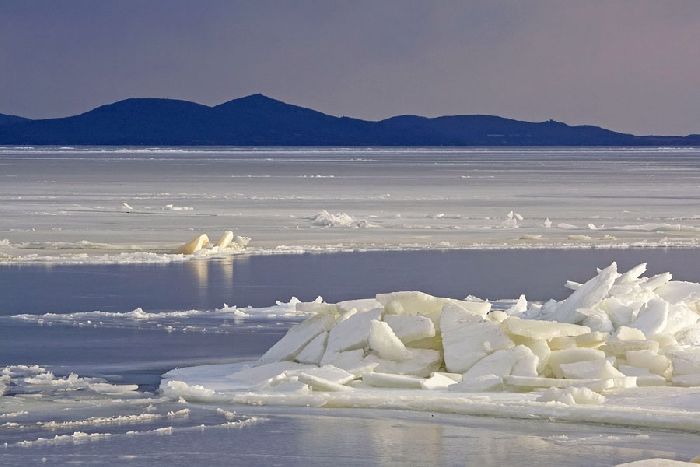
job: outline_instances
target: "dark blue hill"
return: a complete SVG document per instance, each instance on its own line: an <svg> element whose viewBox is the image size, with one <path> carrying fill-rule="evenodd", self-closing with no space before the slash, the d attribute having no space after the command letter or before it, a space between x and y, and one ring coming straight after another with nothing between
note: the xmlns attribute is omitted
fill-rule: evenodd
<svg viewBox="0 0 700 467"><path fill-rule="evenodd" d="M81 114L64 118L33 120L0 114L0 145L142 145L183 146L212 145L259 146L627 146L653 145L700 145L700 136L636 136L612 131L594 126L572 126L556 121L528 122L487 115L461 115L430 118L415 116L398 116L377 122L345 117L337 117L256 94L211 107L181 100L150 98L133 98L102 106Z"/></svg>

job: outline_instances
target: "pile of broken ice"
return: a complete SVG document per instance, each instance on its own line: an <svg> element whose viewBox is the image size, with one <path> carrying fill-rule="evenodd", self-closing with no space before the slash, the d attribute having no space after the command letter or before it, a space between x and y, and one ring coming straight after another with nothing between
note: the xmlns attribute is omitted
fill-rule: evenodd
<svg viewBox="0 0 700 467"><path fill-rule="evenodd" d="M491 302L469 297L464 300L434 297L420 292L397 292L378 295L374 298L333 303L298 303L299 311L316 313L293 328L261 357L256 365L227 376L231 387L258 393L309 394L320 392L349 392L382 388L453 393L538 391L538 401L555 401L571 405L604 402L606 393L625 388L661 385L700 386L700 284L674 281L668 273L643 278L645 263L621 274L614 263L583 284L566 283L574 291L564 300L530 304L522 297L508 307L494 307Z"/></svg>

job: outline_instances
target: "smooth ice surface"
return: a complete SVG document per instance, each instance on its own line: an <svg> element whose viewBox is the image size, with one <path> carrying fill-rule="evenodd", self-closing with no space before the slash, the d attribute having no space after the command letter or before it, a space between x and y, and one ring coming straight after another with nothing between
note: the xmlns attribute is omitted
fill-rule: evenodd
<svg viewBox="0 0 700 467"><path fill-rule="evenodd" d="M341 251L359 249L468 248L518 248L614 246L697 246L700 217L696 201L700 193L697 181L700 159L696 148L393 148L371 149L323 148L26 148L0 148L0 219L0 257L2 261L84 263L104 262L129 263L184 261L188 256L167 254L203 232L213 241L231 230L236 236L232 244L243 246L252 238L248 251L261 252Z"/></svg>

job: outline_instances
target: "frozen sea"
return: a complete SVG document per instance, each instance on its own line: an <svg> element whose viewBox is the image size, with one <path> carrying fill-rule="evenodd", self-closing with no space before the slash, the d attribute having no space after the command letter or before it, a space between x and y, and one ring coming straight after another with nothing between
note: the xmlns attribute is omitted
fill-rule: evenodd
<svg viewBox="0 0 700 467"><path fill-rule="evenodd" d="M386 291L418 288L437 295L461 298L469 294L496 299L524 294L533 299L566 297L563 278L584 280L597 267L616 259L623 269L647 260L650 274L673 268L677 279L700 281L700 249L596 249L592 250L484 250L371 252L246 256L165 264L97 265L6 265L0 268L0 366L39 364L60 378L73 372L80 378L63 387L41 382L11 387L0 403L0 465L52 463L151 465L163 463L185 466L197 461L212 465L396 465L492 465L527 461L548 465L604 465L650 457L688 459L697 454L698 434L597 425L397 411L234 406L208 403L178 403L160 398L156 391L161 374L175 367L236 362L257 358L300 318L283 316L239 318L215 310L227 305L266 307L293 297L311 301L320 293L329 301L363 297ZM87 378L100 378L118 387L136 383L138 390L123 394L94 393ZM148 319L135 318L128 313L137 306L152 314Z"/></svg>
<svg viewBox="0 0 700 467"><path fill-rule="evenodd" d="M172 401L157 393L160 375L176 367L237 362L257 358L302 317L284 313L292 296L307 302L320 295L329 302L400 290L419 290L446 297L517 298L522 292L531 300L566 297L565 279L583 280L615 259L622 270L647 261L650 274L672 270L676 279L700 282L700 202L700 150L663 148L633 149L584 148L514 149L334 149L0 148L0 370L0 464L217 465L486 465L529 462L545 465L605 465L651 457L688 459L698 454L698 434L611 426L382 410L258 407ZM253 239L246 253L205 258L173 255L176 246L203 232L214 238L226 229Z"/></svg>
<svg viewBox="0 0 700 467"><path fill-rule="evenodd" d="M504 148L497 149L417 148L373 149L323 148L191 148L0 148L0 262L133 262L178 260L165 254L201 232L215 238L227 229L253 239L249 249L261 253L371 249L474 248L565 248L649 246L697 246L700 229L700 151L696 148Z"/></svg>

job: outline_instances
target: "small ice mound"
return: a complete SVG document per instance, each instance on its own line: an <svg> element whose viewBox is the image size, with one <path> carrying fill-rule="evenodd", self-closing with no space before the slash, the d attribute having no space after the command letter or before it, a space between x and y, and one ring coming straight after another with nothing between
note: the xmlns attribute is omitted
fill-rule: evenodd
<svg viewBox="0 0 700 467"><path fill-rule="evenodd" d="M251 241L251 237L241 236L235 236L234 239L234 243L240 247L243 248L247 247Z"/></svg>
<svg viewBox="0 0 700 467"><path fill-rule="evenodd" d="M590 236L581 234L575 234L573 235L568 235L567 239L571 240L576 241L590 241L593 239Z"/></svg>
<svg viewBox="0 0 700 467"><path fill-rule="evenodd" d="M193 207L187 206L177 206L172 204L168 204L162 208L164 209L162 210L177 211L193 211L194 209Z"/></svg>
<svg viewBox="0 0 700 467"><path fill-rule="evenodd" d="M374 225L365 220L356 220L345 212L332 213L326 210L323 210L310 218L312 225L314 226L330 228L337 227L348 227L359 228L374 227Z"/></svg>
<svg viewBox="0 0 700 467"><path fill-rule="evenodd" d="M114 398L125 399L131 399L139 397L138 386L134 385L127 385L113 384L101 378L83 377L71 372L68 376L57 376L46 368L35 365L11 365L0 369L0 386L4 385L8 394L14 395L31 394L39 394L43 396L59 395L68 397L81 396L110 399Z"/></svg>
<svg viewBox="0 0 700 467"><path fill-rule="evenodd" d="M552 221L547 217L544 222L543 224L544 228L549 229L552 227Z"/></svg>
<svg viewBox="0 0 700 467"><path fill-rule="evenodd" d="M216 243L215 246L221 249L226 248L230 246L234 239L234 233L231 231L225 231L223 234Z"/></svg>
<svg viewBox="0 0 700 467"><path fill-rule="evenodd" d="M215 394L214 390L206 388L200 385L188 385L187 383L180 381L168 381L165 386L161 386L162 393L167 397L172 397L176 399L180 398L189 401L208 401Z"/></svg>
<svg viewBox="0 0 700 467"><path fill-rule="evenodd" d="M312 224L316 226L329 227L339 227L337 226L345 227L354 225L355 221L351 216L343 212L337 213L331 213L326 210L322 210L310 219L312 219Z"/></svg>
<svg viewBox="0 0 700 467"><path fill-rule="evenodd" d="M510 228L519 228L519 223L523 221L524 217L520 214L511 210L506 216L505 220L502 222L503 227Z"/></svg>
<svg viewBox="0 0 700 467"><path fill-rule="evenodd" d="M177 251L177 252L181 254L190 255L195 253L199 251L203 248L210 243L209 237L205 234L200 234L194 238L189 242L181 246Z"/></svg>

